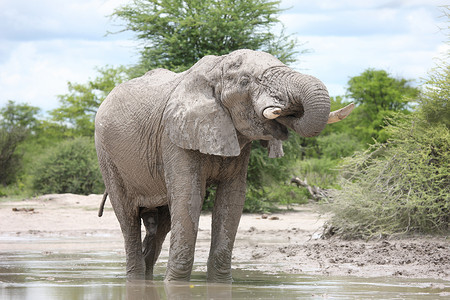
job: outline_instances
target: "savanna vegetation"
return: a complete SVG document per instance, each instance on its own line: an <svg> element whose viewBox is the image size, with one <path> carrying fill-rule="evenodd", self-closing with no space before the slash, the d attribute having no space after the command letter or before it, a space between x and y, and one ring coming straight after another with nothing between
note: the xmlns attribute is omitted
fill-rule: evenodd
<svg viewBox="0 0 450 300"><path fill-rule="evenodd" d="M421 95L417 98L418 106L412 113L394 115L383 129L388 137L384 142L377 141L364 151L357 152L343 161L342 170L341 189L331 207L334 214L330 231L348 238L365 238L380 237L413 232L430 233L448 233L450 222L450 112L449 108L450 88L450 65L444 63L432 71L423 88Z"/></svg>
<svg viewBox="0 0 450 300"><path fill-rule="evenodd" d="M334 211L335 217L331 220L330 231L346 237L370 237L409 232L443 232L449 229L450 185L450 109L448 104L450 77L448 63L440 62L421 86L416 88L411 80L394 77L384 70L369 69L348 79L347 94L332 98L332 110L340 108L353 100L357 107L345 121L327 126L319 137L305 139L294 134L284 143L285 157L269 160L266 149L258 142L254 143L249 166L246 211L252 212L273 210L280 206L308 202L309 192L290 183L293 175L305 180L312 186L336 190L333 202L326 205ZM124 31L132 31L141 43L139 63L135 65L115 67L105 66L98 69L97 77L82 83L68 83L68 93L59 96L59 107L42 116L39 108L11 101L0 109L0 196L21 197L45 193L103 193L103 187L96 157L93 139L95 113L98 107L113 87L124 81L141 75L150 69L161 67L177 71L186 70L204 55L219 55L243 48L267 51L287 64L292 63L302 51L300 43L284 33L279 18L279 1L257 0L192 1L174 0L133 0L128 5L117 8L112 17L120 21ZM215 190L210 188L203 208L210 209Z"/></svg>

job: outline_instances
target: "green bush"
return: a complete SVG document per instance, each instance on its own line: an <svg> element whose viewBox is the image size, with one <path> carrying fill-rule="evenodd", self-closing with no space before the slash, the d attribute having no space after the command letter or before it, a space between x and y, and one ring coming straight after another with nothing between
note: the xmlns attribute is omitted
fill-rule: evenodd
<svg viewBox="0 0 450 300"><path fill-rule="evenodd" d="M359 140L355 136L345 132L341 132L339 133L332 133L328 135L318 137L317 142L321 153L324 157L335 160L339 160L343 158L351 155L357 150L363 149L363 146Z"/></svg>
<svg viewBox="0 0 450 300"><path fill-rule="evenodd" d="M333 206L335 215L331 222L336 231L345 238L370 238L410 232L425 233L439 233L448 232L450 223L450 130L443 124L429 126L428 122L420 118L419 114L415 114L388 128L393 138L384 144L375 144L365 152L361 152L346 161L344 168L344 181Z"/></svg>
<svg viewBox="0 0 450 300"><path fill-rule="evenodd" d="M450 128L450 107L449 102L450 92L449 88L450 82L450 65L445 63L435 68L424 86L424 92L419 99L422 114L427 121L431 124L437 124L442 123L448 128Z"/></svg>
<svg viewBox="0 0 450 300"><path fill-rule="evenodd" d="M6 186L15 182L22 168L22 161L23 153L16 151L21 142L26 138L27 132L21 128L16 128L9 130L3 129L5 128L0 128L0 185Z"/></svg>
<svg viewBox="0 0 450 300"><path fill-rule="evenodd" d="M295 161L303 156L301 144L303 140L292 135L289 140L284 143L284 147L285 155L280 158L269 158L267 149L263 147L259 141L255 141L252 146L252 150L248 169L247 180L247 185L246 200L244 206L244 212L268 212L278 209L270 200L274 197L274 193L270 187L281 185L285 182L289 180L292 173L292 168ZM280 197L283 198L282 194Z"/></svg>
<svg viewBox="0 0 450 300"><path fill-rule="evenodd" d="M409 115L397 115L385 129L389 139L384 143L376 143L367 150L347 159L343 167L343 177L342 190L338 192L335 202L331 208L335 214L330 224L333 231L347 238L367 238L406 233L448 233L450 226L450 112L448 108L448 100L450 96L450 66L445 62L433 70L425 84L416 111Z"/></svg>
<svg viewBox="0 0 450 300"><path fill-rule="evenodd" d="M46 155L39 160L33 174L33 184L34 190L40 193L70 193L81 194L102 193L104 189L102 178L99 169L93 139L83 137L61 142L48 151Z"/></svg>
<svg viewBox="0 0 450 300"><path fill-rule="evenodd" d="M277 210L277 208L274 203L270 202L267 197L268 193L264 188L257 188L251 185L248 185L246 193L246 199L244 205L243 211L249 213L254 213L261 212L259 213L271 212Z"/></svg>
<svg viewBox="0 0 450 300"><path fill-rule="evenodd" d="M268 196L268 201L279 204L284 205L289 209L292 204L304 204L308 203L309 194L306 189L297 187L296 185L282 184L274 185L269 188Z"/></svg>
<svg viewBox="0 0 450 300"><path fill-rule="evenodd" d="M306 179L309 185L317 186L323 188L337 188L338 164L339 161L330 159L331 158L323 157L321 158L311 158L302 160L297 162L295 166L295 175L301 179Z"/></svg>

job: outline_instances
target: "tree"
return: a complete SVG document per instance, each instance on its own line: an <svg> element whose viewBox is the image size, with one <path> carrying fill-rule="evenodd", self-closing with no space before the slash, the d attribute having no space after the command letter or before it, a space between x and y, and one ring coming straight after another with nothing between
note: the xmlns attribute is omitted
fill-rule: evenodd
<svg viewBox="0 0 450 300"><path fill-rule="evenodd" d="M418 96L419 92L418 88L411 86L411 80L407 80L402 78L398 79L392 77L384 70L367 69L361 75L353 77L348 81L347 93L346 97L354 101L357 106L346 121L353 129L355 134L365 143L372 143L374 138L382 142L387 139L386 133L383 129L386 122L386 118L392 117L397 112L408 113L410 108L409 103Z"/></svg>
<svg viewBox="0 0 450 300"><path fill-rule="evenodd" d="M282 10L278 8L280 1L258 0L134 0L131 4L123 6L116 10L112 15L126 22L124 31L129 30L135 32L138 40L142 42L141 59L139 66L140 73L159 67L165 68L177 72L186 70L205 55L223 55L235 50L245 48L265 51L274 55L284 62L289 63L294 61L296 42L282 32L278 35L274 33L275 26L281 22L276 17Z"/></svg>
<svg viewBox="0 0 450 300"><path fill-rule="evenodd" d="M12 101L8 101L7 105L0 110L0 184L5 186L14 182L21 168L23 153L18 153L17 148L28 136L33 129L37 124L36 114L39 112L39 108L27 105L28 104L17 104Z"/></svg>
<svg viewBox="0 0 450 300"><path fill-rule="evenodd" d="M36 116L40 110L38 107L34 107L27 104L17 104L13 101L9 100L7 104L4 108L0 109L0 126L5 129L10 130L14 128L33 129L38 123Z"/></svg>
<svg viewBox="0 0 450 300"><path fill-rule="evenodd" d="M348 81L347 96L355 101L355 104L363 106L367 113L367 117L373 121L375 115L382 111L401 111L408 108L408 103L418 95L418 89L410 85L411 80L393 78L385 70L366 69L361 75L353 77Z"/></svg>
<svg viewBox="0 0 450 300"><path fill-rule="evenodd" d="M59 96L60 107L50 112L53 121L59 122L64 126L68 125L73 135L82 136L93 136L94 132L94 120L96 111L102 102L113 88L117 85L129 78L125 71L126 67L107 67L98 69L100 75L84 84L81 84L68 82L69 93Z"/></svg>

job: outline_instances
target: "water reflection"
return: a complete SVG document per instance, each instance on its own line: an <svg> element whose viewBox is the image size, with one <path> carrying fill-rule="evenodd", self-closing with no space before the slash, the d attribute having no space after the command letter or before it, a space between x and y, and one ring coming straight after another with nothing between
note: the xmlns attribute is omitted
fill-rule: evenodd
<svg viewBox="0 0 450 300"><path fill-rule="evenodd" d="M232 299L232 285L228 284L212 284L172 283L149 281L134 281L126 283L126 299L132 300L133 299L153 299L155 300L166 299Z"/></svg>
<svg viewBox="0 0 450 300"><path fill-rule="evenodd" d="M232 285L208 284L204 272L194 272L190 283L166 283L162 280L165 269L165 262L159 263L155 270L155 281L134 281L128 282L124 276L125 270L123 252L109 252L67 253L29 252L0 253L0 299L139 299L305 299L316 298L339 299L386 299L390 298L413 299L433 299L450 297L450 281L389 278L370 279L351 277L332 277L310 276L299 274L269 274L247 270L255 267L252 263L239 265L240 269L233 270L233 277L235 281ZM195 267L205 265L200 263Z"/></svg>

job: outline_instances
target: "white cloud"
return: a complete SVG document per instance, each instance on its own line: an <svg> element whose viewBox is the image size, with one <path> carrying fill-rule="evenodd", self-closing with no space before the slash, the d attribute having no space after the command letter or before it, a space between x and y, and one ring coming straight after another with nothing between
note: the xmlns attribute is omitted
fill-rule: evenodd
<svg viewBox="0 0 450 300"><path fill-rule="evenodd" d="M0 37L16 40L36 40L60 38L97 39L105 34L107 27L111 25L107 16L111 14L118 6L129 1L123 0L83 0L71 1L49 0L32 1L26 0L3 0L0 3Z"/></svg>
<svg viewBox="0 0 450 300"><path fill-rule="evenodd" d="M445 38L438 28L444 26L445 19L439 19L441 13L438 6L444 4L444 1L413 0L409 1L346 1L283 1L284 5L288 6L289 2L295 7L281 16L282 21L286 26L289 33L295 33L299 41L308 42L306 47L313 49L312 53L300 57L300 62L294 66L303 72L312 74L323 80L329 88L331 95L343 95L349 78L357 75L368 68L385 69L394 76L420 81L434 65L433 58L439 55Z"/></svg>
<svg viewBox="0 0 450 300"><path fill-rule="evenodd" d="M337 11L346 11L368 9L385 9L383 8L401 9L415 7L436 7L446 5L448 5L448 1L444 0L367 0L363 1L359 0L322 0L318 1L298 0L282 0L281 7L284 8L291 8L290 12L299 12L308 13L312 12L316 13L320 11L327 13L333 13Z"/></svg>
<svg viewBox="0 0 450 300"><path fill-rule="evenodd" d="M44 111L52 109L58 106L57 95L67 93L67 81L83 83L97 75L95 68L110 65L130 64L136 60L135 42L131 41L127 35L109 35L105 37L108 28L114 27L105 16L111 14L113 9L124 3L124 0L93 0L71 1L45 0L39 1L5 0L0 3L0 108L9 100L28 103L32 105L41 107Z"/></svg>
<svg viewBox="0 0 450 300"><path fill-rule="evenodd" d="M126 41L81 41L59 40L24 42L12 46L12 52L8 60L0 66L0 107L8 100L14 100L20 102L26 102L32 105L40 107L44 110L54 109L59 104L56 95L67 93L67 81L83 83L97 75L94 67L100 67L107 64L112 65L127 64L132 61L131 55L133 43Z"/></svg>
<svg viewBox="0 0 450 300"><path fill-rule="evenodd" d="M433 58L439 55L442 48L440 44L429 46L420 45L421 42L416 40L414 36L403 35L395 36L377 35L379 36L353 37L331 36L322 37L318 36L303 36L299 39L309 41L308 46L315 50L311 53L301 57L300 62L293 66L300 71L317 77L324 81L332 96L343 95L349 78L358 75L368 68L385 69L394 76L419 81L421 77L425 77L430 68L434 65Z"/></svg>

